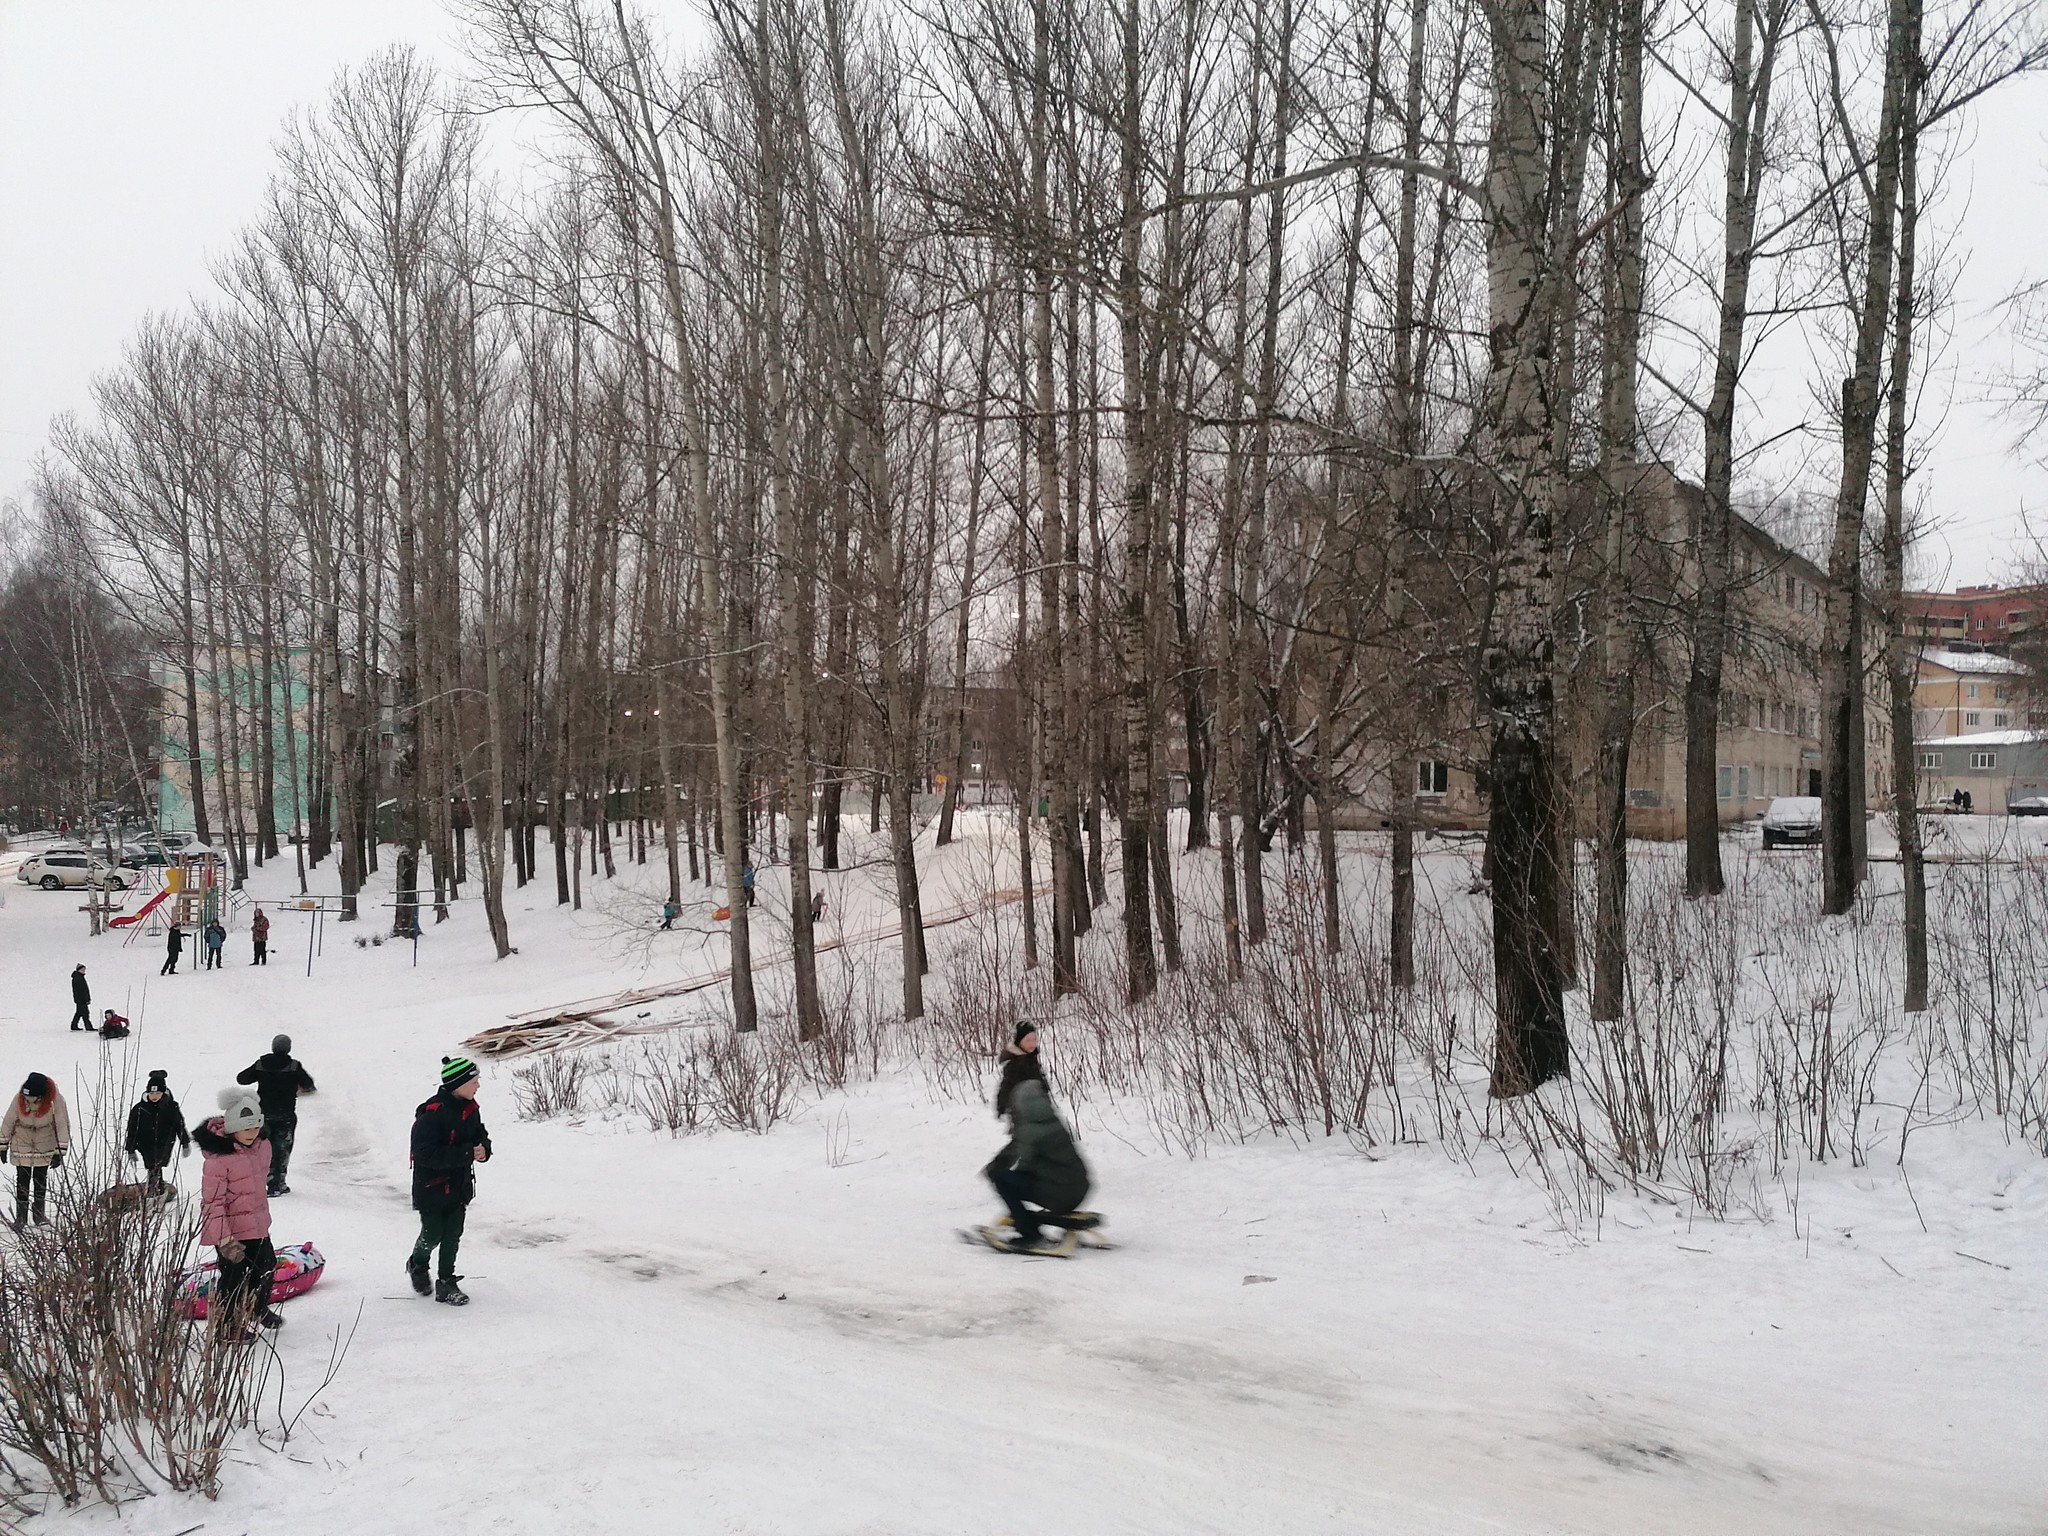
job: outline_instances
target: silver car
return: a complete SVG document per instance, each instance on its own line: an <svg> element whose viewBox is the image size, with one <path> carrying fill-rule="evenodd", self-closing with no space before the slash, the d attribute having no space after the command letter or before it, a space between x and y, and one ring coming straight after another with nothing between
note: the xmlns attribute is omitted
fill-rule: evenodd
<svg viewBox="0 0 2048 1536"><path fill-rule="evenodd" d="M1793 796L1773 799L1762 817L1762 844L1765 849L1796 843L1815 844L1821 841L1821 801L1819 797Z"/></svg>
<svg viewBox="0 0 2048 1536"><path fill-rule="evenodd" d="M17 881L40 886L44 890L54 891L69 888L94 888L119 891L127 889L130 879L121 871L111 867L98 857L81 851L45 851L27 860L17 874Z"/></svg>

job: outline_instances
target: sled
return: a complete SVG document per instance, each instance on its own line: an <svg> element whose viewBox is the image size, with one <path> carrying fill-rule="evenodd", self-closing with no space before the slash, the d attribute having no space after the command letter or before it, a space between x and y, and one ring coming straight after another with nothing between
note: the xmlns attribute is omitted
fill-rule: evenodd
<svg viewBox="0 0 2048 1536"><path fill-rule="evenodd" d="M325 1257L310 1243L298 1243L278 1249L271 1298L273 1303L298 1296L316 1284L324 1271ZM219 1266L214 1261L187 1267L182 1277L179 1290L179 1304L183 1315L202 1320L207 1316L210 1299L219 1281Z"/></svg>
<svg viewBox="0 0 2048 1536"><path fill-rule="evenodd" d="M1064 1229L1063 1239L1053 1248L1024 1252L1018 1256L1070 1257L1083 1247L1112 1251L1116 1245L1099 1233L1104 1217L1098 1212L1078 1211L1061 1214L1044 1214L1039 1219L1040 1226ZM1017 1253L1007 1242L1014 1228L1011 1217L1005 1213L996 1217L990 1225L961 1229L958 1234L963 1241L984 1244L1004 1253Z"/></svg>
<svg viewBox="0 0 2048 1536"><path fill-rule="evenodd" d="M145 1182L120 1182L102 1192L97 1198L98 1203L114 1209L143 1208L154 1203L167 1203L176 1197L176 1187L166 1183L153 1192Z"/></svg>

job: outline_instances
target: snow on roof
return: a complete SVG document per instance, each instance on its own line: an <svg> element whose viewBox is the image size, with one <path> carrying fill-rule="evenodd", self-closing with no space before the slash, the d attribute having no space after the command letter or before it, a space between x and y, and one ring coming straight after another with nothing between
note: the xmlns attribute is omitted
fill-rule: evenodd
<svg viewBox="0 0 2048 1536"><path fill-rule="evenodd" d="M1922 653L1922 660L1958 673L1995 674L2024 674L2027 669L2021 664L2008 657L1985 652L1962 652L1945 649L1928 649Z"/></svg>
<svg viewBox="0 0 2048 1536"><path fill-rule="evenodd" d="M1931 749L1949 746L1979 748L2001 746L2017 746L2048 741L2048 733L2019 729L2008 729L1972 733L1964 735L1922 738L1915 744L1920 748Z"/></svg>

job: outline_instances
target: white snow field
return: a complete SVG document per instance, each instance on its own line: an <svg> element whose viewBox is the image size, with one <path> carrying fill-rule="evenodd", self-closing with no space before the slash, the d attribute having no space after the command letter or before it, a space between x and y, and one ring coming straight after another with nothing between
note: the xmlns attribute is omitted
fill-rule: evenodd
<svg viewBox="0 0 2048 1536"><path fill-rule="evenodd" d="M480 1173L461 1264L473 1305L457 1310L410 1295L407 1129L444 1053L509 1014L708 970L721 955L697 893L676 934L653 934L655 866L584 881L584 911L556 908L546 856L541 881L507 895L516 957L496 963L473 900L419 944L354 945L389 920L388 865L355 928L331 922L308 979L305 917L273 906L273 964L256 970L239 926L224 971L158 978L159 943L88 938L80 898L0 882L0 1072L46 1071L66 1087L104 1051L130 1051L135 1077L161 1066L192 1117L282 1030L321 1088L304 1102L290 1195L274 1202L276 1241L314 1240L330 1263L279 1335L288 1411L318 1384L336 1333L359 1324L340 1372L284 1447L244 1440L217 1502L175 1493L41 1516L29 1529L172 1533L785 1533L789 1536L1041 1533L1826 1533L2048 1533L2048 1173L2038 1152L1985 1119L1916 1130L1903 1183L1893 1150L1805 1165L1725 1220L1617 1191L1596 1219L1566 1219L1541 1184L1482 1147L1467 1161L1424 1143L1359 1148L1341 1136L1211 1143L1191 1159L1150 1128L1144 1106L1091 1095L1070 1108L1118 1249L1064 1260L1012 1258L956 1242L954 1229L997 1208L977 1171L1001 1140L987 1103L948 1096L913 1064L805 1104L764 1136L723 1130L673 1137L628 1114L528 1122L515 1116L510 1063L487 1063L481 1101L498 1150ZM974 818L960 847L923 853L934 911L1004 877L994 822ZM96 1000L138 1021L125 1046L67 1033L67 973L87 963ZM887 926L880 874L828 876L833 925L852 933ZM1434 889L1462 890L1474 853L1441 848L1424 861ZM893 988L893 939L844 950ZM254 875L258 896L295 890L289 857ZM787 888L763 871L764 915ZM173 1174L196 1189L197 1156Z"/></svg>

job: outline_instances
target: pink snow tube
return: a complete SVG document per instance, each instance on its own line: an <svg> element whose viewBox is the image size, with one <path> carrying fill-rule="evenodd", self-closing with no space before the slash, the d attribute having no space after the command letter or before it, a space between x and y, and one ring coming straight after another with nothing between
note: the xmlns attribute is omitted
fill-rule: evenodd
<svg viewBox="0 0 2048 1536"><path fill-rule="evenodd" d="M273 1302L289 1299L303 1293L317 1283L324 1270L326 1259L311 1243L300 1243L278 1248L271 1298ZM210 1299L219 1280L218 1264L210 1261L187 1268L180 1283L180 1307L188 1315L201 1320L207 1316Z"/></svg>

